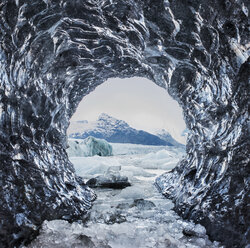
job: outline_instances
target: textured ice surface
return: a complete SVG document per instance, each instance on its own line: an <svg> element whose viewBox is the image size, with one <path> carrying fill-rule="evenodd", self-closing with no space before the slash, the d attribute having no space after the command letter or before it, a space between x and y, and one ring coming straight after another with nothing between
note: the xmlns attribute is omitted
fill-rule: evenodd
<svg viewBox="0 0 250 248"><path fill-rule="evenodd" d="M86 0L82 1L64 0L18 0L0 0L0 105L2 110L0 122L0 220L0 246L8 246L19 245L33 238L40 225L45 219L62 218L73 220L84 215L91 206L91 201L96 197L76 176L66 153L66 133L70 119L82 98L109 78L139 76L148 78L161 87L166 88L182 107L189 134L187 145L187 156L174 170L157 179L157 185L166 196L172 198L175 203L175 210L184 217L204 224L212 238L223 241L229 247L239 247L249 243L248 223L249 167L249 61L249 0L201 0L197 1L183 0L168 1L164 0Z"/></svg>
<svg viewBox="0 0 250 248"><path fill-rule="evenodd" d="M107 157L103 159L113 165L115 160L117 165L106 168L106 172L112 171L121 173L135 167L134 163L139 160L143 163L137 164L137 171L131 170L131 175L128 180L132 182L132 186L121 190L97 189L97 193L98 197L85 223L75 222L71 224L66 221L56 220L48 222L44 221L40 234L37 238L29 247L30 248L72 247L87 248L91 247L108 248L195 248L215 248L220 246L216 242L212 243L208 238L204 227L184 220L175 213L172 209L174 206L172 202L164 198L156 189L153 185L155 176L160 174L161 170L155 169L155 175L150 175L144 176L145 170L141 166L148 156L150 157L152 162L160 163L165 158L173 159L173 150L169 151L165 149L147 154L139 154L121 155L114 157ZM83 158L84 159L92 159L97 163L102 161L102 157ZM174 159L180 159L183 154L177 150ZM137 153L142 150L139 145ZM78 174L84 176L81 172L77 170ZM81 161L82 158L75 158ZM142 176L137 177L138 173ZM134 146L135 151L137 146Z"/></svg>
<svg viewBox="0 0 250 248"><path fill-rule="evenodd" d="M105 140L96 138L89 136L89 137L83 140L77 139L69 139L68 142L69 147L67 150L68 155L71 157L78 157L93 156L97 155L100 156L109 156L113 155L112 150L112 146Z"/></svg>

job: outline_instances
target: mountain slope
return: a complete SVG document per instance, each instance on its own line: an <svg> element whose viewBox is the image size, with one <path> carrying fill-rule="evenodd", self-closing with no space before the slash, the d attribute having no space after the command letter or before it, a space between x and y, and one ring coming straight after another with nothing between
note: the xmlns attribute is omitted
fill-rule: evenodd
<svg viewBox="0 0 250 248"><path fill-rule="evenodd" d="M173 138L168 141L166 138L165 140L158 136L147 132L142 130L137 130L129 126L125 121L114 118L104 113L99 116L98 120L93 122L83 121L78 121L72 122L69 128L68 132L69 138L77 138L82 139L86 138L90 136L107 140L108 142L119 143L144 144L142 145L162 145L175 146L177 142Z"/></svg>
<svg viewBox="0 0 250 248"><path fill-rule="evenodd" d="M182 147L183 147L184 149L185 145L180 143L173 138L169 132L168 132L164 129L159 129L161 130L156 130L153 134L157 136L161 139L172 144L172 145Z"/></svg>

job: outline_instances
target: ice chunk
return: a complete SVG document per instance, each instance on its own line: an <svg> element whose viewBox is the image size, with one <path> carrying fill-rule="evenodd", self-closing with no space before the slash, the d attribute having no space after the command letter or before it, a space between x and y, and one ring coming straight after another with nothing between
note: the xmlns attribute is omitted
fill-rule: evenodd
<svg viewBox="0 0 250 248"><path fill-rule="evenodd" d="M183 230L183 234L187 236L204 237L206 234L206 229L202 226L200 224L194 225L196 224L191 225L193 224L189 224L185 226Z"/></svg>
<svg viewBox="0 0 250 248"><path fill-rule="evenodd" d="M137 186L131 186L133 187L129 187L122 190L120 194L117 195L118 198L131 199L139 199L143 198L149 194L146 193L148 193L143 187Z"/></svg>
<svg viewBox="0 0 250 248"><path fill-rule="evenodd" d="M69 148L68 146L67 152L69 157L83 157L87 155L87 148L84 144L82 140L76 141L78 140L73 140L69 139L68 142Z"/></svg>
<svg viewBox="0 0 250 248"><path fill-rule="evenodd" d="M120 175L119 171L115 171L109 170L103 175L101 175L91 179L87 182L87 185L91 187L97 187L112 188L121 189L127 187L131 185L128 181L128 177Z"/></svg>
<svg viewBox="0 0 250 248"><path fill-rule="evenodd" d="M84 178L89 179L94 177L95 176L102 175L108 171L109 170L114 170L115 167L119 168L120 164L118 159L112 156L108 157L102 157L95 155L97 156L89 157L70 157L70 161L72 162L76 171L77 175L81 176ZM113 167L110 169L108 168Z"/></svg>
<svg viewBox="0 0 250 248"><path fill-rule="evenodd" d="M67 150L69 157L84 157L97 155L100 156L112 156L113 154L112 150L113 150L111 145L106 141L102 139L98 139L90 136L89 137L83 140L69 139L68 144L69 144L69 148Z"/></svg>
<svg viewBox="0 0 250 248"><path fill-rule="evenodd" d="M89 156L99 155L100 156L112 156L112 146L106 141L102 139L98 139L90 136L84 140L85 143L88 148Z"/></svg>
<svg viewBox="0 0 250 248"><path fill-rule="evenodd" d="M152 152L145 155L141 157L137 160L137 165L145 169L157 169L170 170L174 168L176 166L183 154L182 151L177 149L173 150L172 150L163 149L156 152Z"/></svg>

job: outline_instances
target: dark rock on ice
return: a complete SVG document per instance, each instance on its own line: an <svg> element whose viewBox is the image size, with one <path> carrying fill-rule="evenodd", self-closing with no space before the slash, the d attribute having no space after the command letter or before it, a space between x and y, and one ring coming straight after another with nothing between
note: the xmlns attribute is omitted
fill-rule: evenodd
<svg viewBox="0 0 250 248"><path fill-rule="evenodd" d="M103 243L99 245L95 248L113 248L107 244L103 244Z"/></svg>
<svg viewBox="0 0 250 248"><path fill-rule="evenodd" d="M90 179L85 183L89 186L92 187L98 187L96 186L97 184L97 178L92 178Z"/></svg>
<svg viewBox="0 0 250 248"><path fill-rule="evenodd" d="M66 131L69 125L69 121L83 97L109 78L139 76L148 78L158 85L165 88L182 107L189 134L186 150L188 155L174 170L158 178L156 184L163 194L173 199L176 211L185 218L204 224L211 239L221 241L228 247L243 247L249 243L248 215L249 177L249 143L248 136L249 112L249 32L248 23L249 1L245 0L202 0L198 1L180 0L136 0L87 0L83 1L69 0L54 1L1 0L0 7L0 196L0 247L12 247L27 243L32 239L43 221L62 218L81 219L90 207L96 195L85 185L80 185L65 150L67 146Z"/></svg>
<svg viewBox="0 0 250 248"><path fill-rule="evenodd" d="M132 206L128 203L119 203L116 207L116 208L124 210L122 209L128 209Z"/></svg>
<svg viewBox="0 0 250 248"><path fill-rule="evenodd" d="M177 245L172 243L169 239L165 239L165 244L166 246L164 247L171 248L178 248L178 246Z"/></svg>
<svg viewBox="0 0 250 248"><path fill-rule="evenodd" d="M156 207L154 203L150 201L142 199L135 199L133 203L132 202L131 207L135 207L134 206L143 211L145 210L149 210Z"/></svg>
<svg viewBox="0 0 250 248"><path fill-rule="evenodd" d="M121 176L119 172L114 173L110 172L103 174L94 178L92 178L86 182L87 185L92 188L100 187L101 188L107 188L122 189L126 187L131 186L130 182L128 181L128 177L124 176Z"/></svg>
<svg viewBox="0 0 250 248"><path fill-rule="evenodd" d="M81 243L82 247L91 248L96 248L95 244L94 243L91 239L91 238L86 235L82 234L80 234L77 239L81 241Z"/></svg>

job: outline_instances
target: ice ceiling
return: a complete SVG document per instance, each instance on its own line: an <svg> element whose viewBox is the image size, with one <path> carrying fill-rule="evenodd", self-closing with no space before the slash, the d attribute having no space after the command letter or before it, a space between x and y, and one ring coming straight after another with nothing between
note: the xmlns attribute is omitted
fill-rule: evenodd
<svg viewBox="0 0 250 248"><path fill-rule="evenodd" d="M248 16L248 0L203 0L199 1L179 0L87 0L83 1L75 0L33 0L1 0L0 7L0 158L1 163L0 186L0 247L11 247L27 242L35 236L43 220L61 218L72 221L81 218L90 207L95 197L94 193L82 183L81 179L75 176L74 171L65 151L66 143L65 134L71 117L82 98L110 77L122 78L136 76L146 77L167 90L182 106L188 128L191 132L187 146L187 157L173 171L158 178L156 183L163 194L173 199L176 211L186 218L190 218L205 225L211 238L222 241L229 247L237 247L247 244L247 198L249 191L248 142L247 138L249 75L248 43L249 33L247 28Z"/></svg>

